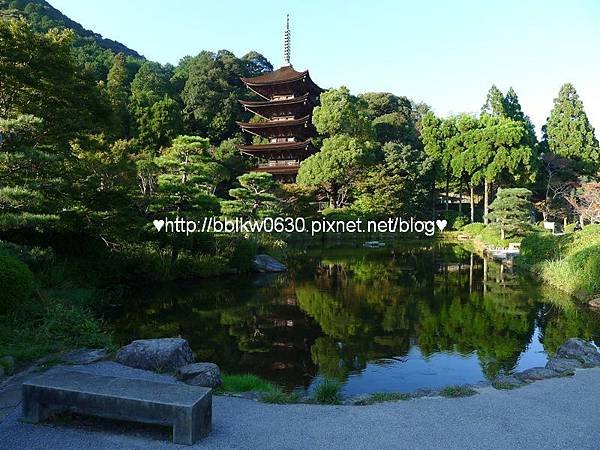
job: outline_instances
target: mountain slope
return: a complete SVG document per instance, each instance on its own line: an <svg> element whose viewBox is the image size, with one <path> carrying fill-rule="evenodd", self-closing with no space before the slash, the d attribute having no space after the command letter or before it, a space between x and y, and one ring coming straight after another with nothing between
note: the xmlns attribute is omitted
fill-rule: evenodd
<svg viewBox="0 0 600 450"><path fill-rule="evenodd" d="M123 53L128 56L136 58L144 58L139 53L119 42L109 39L104 38L102 35L86 29L81 25L68 17L44 0L0 0L0 10L7 11L13 9L13 14L20 13L29 21L36 31L45 32L52 27L69 28L73 29L81 38L92 38L100 48L110 50L116 53Z"/></svg>

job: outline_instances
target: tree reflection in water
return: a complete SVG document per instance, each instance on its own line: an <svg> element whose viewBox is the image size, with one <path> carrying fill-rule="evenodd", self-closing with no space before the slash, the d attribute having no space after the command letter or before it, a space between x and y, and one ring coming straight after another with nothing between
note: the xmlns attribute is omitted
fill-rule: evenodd
<svg viewBox="0 0 600 450"><path fill-rule="evenodd" d="M600 335L600 318L597 313L577 308L563 295L540 286L530 278L491 261L486 261L458 246L423 244L418 246L377 249L327 249L309 251L292 266L289 273L266 280L251 277L219 280L189 285L167 285L128 292L121 303L107 312L107 319L122 343L131 339L180 335L189 340L198 360L214 361L229 373L255 373L291 388L308 385L317 373L345 380L373 364L378 366L377 377L387 377L385 367L393 367L394 376L402 375L403 364L415 356L434 367L437 355L453 358L461 371L462 357L476 357L480 367L477 377L491 379L501 372L511 373L519 361L526 366L531 344L538 337L550 354L567 338L575 336L596 340ZM444 378L443 368L439 367L438 377ZM474 370L465 363L464 370Z"/></svg>

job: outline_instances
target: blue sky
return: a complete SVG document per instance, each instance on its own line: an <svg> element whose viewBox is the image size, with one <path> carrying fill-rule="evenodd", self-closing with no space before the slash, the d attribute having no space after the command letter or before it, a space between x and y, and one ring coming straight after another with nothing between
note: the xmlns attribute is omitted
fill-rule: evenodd
<svg viewBox="0 0 600 450"><path fill-rule="evenodd" d="M525 111L531 117L539 131L552 107L552 102L563 82L572 82L579 92L591 121L600 137L600 0L548 0L458 1L426 0L420 1L366 0L296 1L112 0L90 2L78 0L50 0L51 4L86 27L125 44L155 61L177 63L184 55L194 55L203 50L229 49L239 56L253 49L261 52L278 68L282 62L282 36L286 13L290 13L292 32L292 63L296 69L309 69L314 80L323 87L348 86L352 92L387 91L427 103L440 115L478 111L492 82L504 92L513 85Z"/></svg>

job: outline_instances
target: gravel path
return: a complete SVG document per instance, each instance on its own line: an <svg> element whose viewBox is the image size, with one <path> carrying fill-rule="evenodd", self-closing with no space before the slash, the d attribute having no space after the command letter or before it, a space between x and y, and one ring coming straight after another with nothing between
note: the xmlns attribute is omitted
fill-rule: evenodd
<svg viewBox="0 0 600 450"><path fill-rule="evenodd" d="M217 448L227 449L242 448L255 449L362 448L476 448L480 449L535 448L545 449L558 448L596 449L600 447L600 428L598 424L600 409L600 369L579 370L574 377L543 380L509 392L483 388L477 396L456 399L436 398L422 398L401 402L364 406L269 405L248 400L224 397L214 397L213 433L192 448L212 449ZM16 449L181 449L189 447L170 444L168 430L111 422L74 422L33 425L18 423L20 412L18 408L0 424L0 446L3 450ZM173 383L171 377L125 368L114 363L100 363L92 365L72 368L101 374L126 376Z"/></svg>

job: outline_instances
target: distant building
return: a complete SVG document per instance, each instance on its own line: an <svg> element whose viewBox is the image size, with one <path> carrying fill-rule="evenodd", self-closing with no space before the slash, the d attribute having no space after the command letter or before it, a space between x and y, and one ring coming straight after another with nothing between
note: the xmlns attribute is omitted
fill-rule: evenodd
<svg viewBox="0 0 600 450"><path fill-rule="evenodd" d="M289 18L285 35L284 57L285 65L274 71L250 78L241 78L245 85L263 99L259 101L241 101L245 109L259 116L259 120L254 122L237 122L241 129L259 138L260 143L238 146L242 154L257 157L261 161L254 171L271 173L279 181L286 183L294 183L301 162L316 151L309 139L317 134L311 120L312 111L319 103L319 97L323 90L311 80L308 70L301 72L296 71L290 63Z"/></svg>

